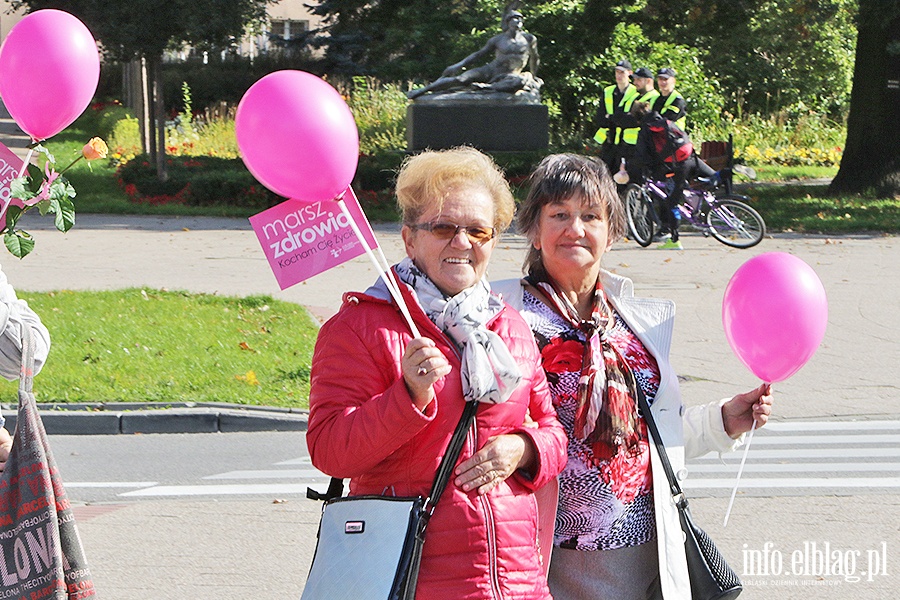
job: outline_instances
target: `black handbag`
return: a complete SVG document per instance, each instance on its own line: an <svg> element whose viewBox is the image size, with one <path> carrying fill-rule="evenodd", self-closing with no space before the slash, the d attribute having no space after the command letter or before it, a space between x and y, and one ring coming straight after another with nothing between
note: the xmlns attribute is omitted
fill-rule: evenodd
<svg viewBox="0 0 900 600"><path fill-rule="evenodd" d="M741 580L729 565L710 537L694 522L689 508L688 501L675 476L645 396L639 385L635 384L639 407L653 439L664 468L679 515L681 526L685 536L685 547L691 590L692 600L730 600L736 598L743 590Z"/></svg>
<svg viewBox="0 0 900 600"><path fill-rule="evenodd" d="M462 415L439 466L428 497L351 496L342 498L343 481L333 477L325 495L309 489L307 495L310 499L325 500L313 562L300 600L414 600L427 524L450 478L478 406L478 402L467 402Z"/></svg>

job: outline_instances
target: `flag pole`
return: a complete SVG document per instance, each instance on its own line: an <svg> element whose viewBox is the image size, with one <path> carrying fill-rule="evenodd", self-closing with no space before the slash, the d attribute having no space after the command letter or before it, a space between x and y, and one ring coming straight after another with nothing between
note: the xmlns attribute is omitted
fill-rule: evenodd
<svg viewBox="0 0 900 600"><path fill-rule="evenodd" d="M369 258L378 271L387 288L407 322L414 337L422 337L414 322L400 291L399 284L394 280L393 273L387 265L387 261L379 247L379 253L384 262L384 266L379 262L359 228L353 217L348 210L341 194L336 200L346 218ZM358 201L352 189L349 185L347 190L349 190L354 199Z"/></svg>

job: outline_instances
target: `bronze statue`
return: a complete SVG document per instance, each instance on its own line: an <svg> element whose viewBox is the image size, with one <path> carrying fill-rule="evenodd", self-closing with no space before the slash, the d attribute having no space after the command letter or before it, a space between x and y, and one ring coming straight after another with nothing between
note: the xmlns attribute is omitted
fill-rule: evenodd
<svg viewBox="0 0 900 600"><path fill-rule="evenodd" d="M514 94L521 90L537 97L542 82L537 76L539 61L536 36L522 30L524 16L515 8L521 3L512 1L506 8L502 21L502 32L492 37L484 47L445 69L440 78L426 86L407 93L408 98L415 99L429 92L447 92L462 89L504 92ZM469 69L468 67L486 59L493 51L494 59L486 65ZM527 65L528 71L524 70Z"/></svg>

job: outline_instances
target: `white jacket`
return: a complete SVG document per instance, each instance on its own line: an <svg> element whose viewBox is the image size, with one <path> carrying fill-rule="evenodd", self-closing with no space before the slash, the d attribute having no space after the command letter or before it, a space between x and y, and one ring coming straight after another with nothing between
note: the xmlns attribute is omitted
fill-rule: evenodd
<svg viewBox="0 0 900 600"><path fill-rule="evenodd" d="M14 289L8 282L6 275L0 269L0 376L12 381L19 377L22 358L22 350L21 329L24 324L30 325L35 335L34 357L35 363L34 374L38 373L42 367L48 355L50 346L50 334L36 313L28 306L27 302L18 298Z"/></svg>
<svg viewBox="0 0 900 600"><path fill-rule="evenodd" d="M650 407L673 469L679 479L684 479L687 474L684 464L685 456L694 457L713 451L724 452L733 450L742 444L743 438L734 441L725 432L721 409L724 400L699 406L685 407L682 402L676 374L670 364L669 357L674 325L675 303L668 300L634 297L632 280L602 270L601 275L603 287L611 304L657 361L660 371L660 387ZM665 600L691 600L690 587L682 532L676 506L669 490L669 485L655 445L650 443L650 450L659 557L661 587ZM523 286L518 278L491 283L492 291L498 294L511 306L521 311L523 307Z"/></svg>
<svg viewBox="0 0 900 600"><path fill-rule="evenodd" d="M48 355L50 346L50 335L38 316L25 301L17 298L14 288L8 283L6 275L0 269L0 376L12 381L19 377L22 359L22 347L21 330L24 323L30 325L34 332L34 357L35 361L34 370L35 375L39 372ZM5 419L0 415L0 428L4 425Z"/></svg>

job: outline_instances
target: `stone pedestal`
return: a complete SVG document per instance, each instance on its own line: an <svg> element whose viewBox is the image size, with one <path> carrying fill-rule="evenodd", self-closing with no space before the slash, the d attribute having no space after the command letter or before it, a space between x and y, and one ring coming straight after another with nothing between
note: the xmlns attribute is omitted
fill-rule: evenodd
<svg viewBox="0 0 900 600"><path fill-rule="evenodd" d="M515 101L511 94L497 94L468 97L445 94L434 96L424 96L407 107L407 138L408 150L412 152L427 149L444 149L461 145L470 145L485 151L535 151L546 150L548 146L548 108L540 103Z"/></svg>

